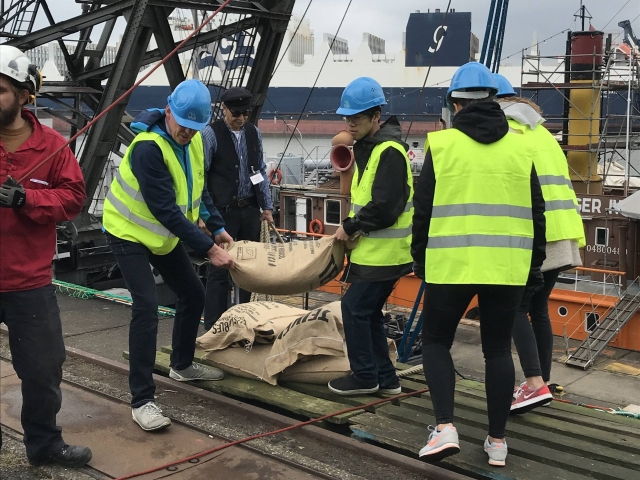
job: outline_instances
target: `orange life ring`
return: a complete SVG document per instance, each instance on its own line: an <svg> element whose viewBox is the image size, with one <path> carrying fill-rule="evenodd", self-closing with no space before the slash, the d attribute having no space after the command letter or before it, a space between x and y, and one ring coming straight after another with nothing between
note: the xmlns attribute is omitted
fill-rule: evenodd
<svg viewBox="0 0 640 480"><path fill-rule="evenodd" d="M270 178L270 183L276 185L278 185L282 180L282 174L280 170L281 169L275 168L277 169L272 170L269 176Z"/></svg>
<svg viewBox="0 0 640 480"><path fill-rule="evenodd" d="M323 232L323 226L322 222L318 219L313 219L309 224L309 231L316 234L322 234Z"/></svg>

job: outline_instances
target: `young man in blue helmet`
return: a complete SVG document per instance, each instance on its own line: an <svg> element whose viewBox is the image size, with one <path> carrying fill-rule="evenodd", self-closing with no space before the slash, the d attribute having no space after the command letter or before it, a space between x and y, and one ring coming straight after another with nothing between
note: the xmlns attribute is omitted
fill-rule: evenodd
<svg viewBox="0 0 640 480"><path fill-rule="evenodd" d="M397 280L411 271L412 260L410 255L413 181L407 153L408 145L401 140L401 126L394 115L380 125L381 106L386 104L383 91L378 82L368 77L361 77L350 83L343 92L337 113L342 115L354 140L355 171L351 187L351 212L334 236L339 241L345 241L355 234L360 233L357 245L350 253L344 281L351 283L341 302L347 348L352 374L329 382L329 389L337 394L348 395L378 392L389 394L400 393L400 383L390 358L383 322L382 309Z"/></svg>
<svg viewBox="0 0 640 480"><path fill-rule="evenodd" d="M181 241L219 267L233 268L234 264L228 252L216 244L233 241L224 230L224 223L217 210L211 209L207 227L215 236L215 241L196 227L204 184L204 153L200 131L209 122L211 115L211 102L208 87L196 80L187 80L178 85L170 96L165 109L151 109L143 112L130 124L137 136L128 148L112 183L104 205L103 223L108 240L133 301L129 340L132 418L146 431L161 429L172 424L154 402L155 387L152 376L155 362L158 321L158 303L156 286L149 263L160 272L164 281L177 296L173 332L170 377L179 381L202 380L220 380L224 372L193 363L196 339L205 296L204 288Z"/></svg>
<svg viewBox="0 0 640 480"><path fill-rule="evenodd" d="M489 430L484 445L491 465L504 467L507 454L505 428L511 404L515 374L511 351L511 334L516 314L528 280L534 284L541 279L540 267L544 259L545 233L544 202L530 151L521 132L511 129L499 105L492 101L498 89L492 74L483 64L472 62L457 69L447 93L447 102L455 114L450 129L429 133L425 146L425 161L417 184L414 205L412 253L415 274L426 281L423 311L423 360L425 376L429 387L437 424L431 431L427 444L420 451L420 456L435 462L460 451L458 435L453 425L455 372L450 351L458 324L473 297L479 295L481 339L484 357Z"/></svg>
<svg viewBox="0 0 640 480"><path fill-rule="evenodd" d="M584 227L578 209L577 199L571 183L566 157L554 136L542 125L544 121L539 107L529 99L518 97L509 81L501 74L494 74L499 90L496 96L511 128L520 131L529 142L530 149L535 152L533 159L541 186L545 202L546 234L546 259L540 268L545 282L537 286L527 285L514 325L513 337L526 381L516 388L510 413L518 414L549 403L553 397L547 385L550 379L553 348L553 335L548 309L549 296L561 271L582 264L578 249L585 244Z"/></svg>

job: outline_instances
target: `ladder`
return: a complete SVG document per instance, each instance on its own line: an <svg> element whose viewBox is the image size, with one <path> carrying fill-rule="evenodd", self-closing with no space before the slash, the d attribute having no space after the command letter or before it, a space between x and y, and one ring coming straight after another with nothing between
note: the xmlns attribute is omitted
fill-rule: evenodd
<svg viewBox="0 0 640 480"><path fill-rule="evenodd" d="M640 292L638 289L638 278L619 298L614 306L605 317L587 337L573 354L569 355L565 363L569 365L587 370L594 362L596 358L636 313L640 308ZM638 293L630 293L630 290Z"/></svg>
<svg viewBox="0 0 640 480"><path fill-rule="evenodd" d="M40 0L12 0L8 7L3 8L2 15L0 19L0 31L4 32L7 36L14 38L22 36L31 33L36 14L40 5Z"/></svg>

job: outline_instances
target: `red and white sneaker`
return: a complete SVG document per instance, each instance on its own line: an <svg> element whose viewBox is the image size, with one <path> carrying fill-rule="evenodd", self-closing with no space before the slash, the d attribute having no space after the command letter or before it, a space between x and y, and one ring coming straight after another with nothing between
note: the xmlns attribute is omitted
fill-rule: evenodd
<svg viewBox="0 0 640 480"><path fill-rule="evenodd" d="M536 389L529 388L525 383L516 389L510 411L511 414L523 414L534 408L550 403L553 397L548 387L545 385Z"/></svg>

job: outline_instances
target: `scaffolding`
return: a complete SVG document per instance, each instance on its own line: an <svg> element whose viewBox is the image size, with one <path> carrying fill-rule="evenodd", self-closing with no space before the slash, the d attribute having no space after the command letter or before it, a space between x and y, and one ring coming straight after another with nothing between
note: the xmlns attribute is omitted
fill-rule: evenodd
<svg viewBox="0 0 640 480"><path fill-rule="evenodd" d="M581 152L595 158L598 162L589 162L587 172L579 171L569 162L570 173L576 190L586 193L596 193L591 188L594 181L601 181L604 193L622 193L626 196L632 191L640 189L640 57L637 49L626 52L608 42L603 54L593 53L588 61L584 53L576 55L546 56L522 53L521 94L539 104L542 96L561 95L564 105L563 114L545 116L547 128L556 134L562 148L570 158L571 152ZM591 70L580 70L589 80L571 81L572 65L577 57L582 65L591 63ZM582 122L585 133L570 133L569 121ZM581 91L583 103L575 104L576 91Z"/></svg>

